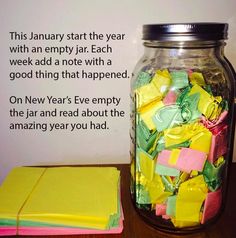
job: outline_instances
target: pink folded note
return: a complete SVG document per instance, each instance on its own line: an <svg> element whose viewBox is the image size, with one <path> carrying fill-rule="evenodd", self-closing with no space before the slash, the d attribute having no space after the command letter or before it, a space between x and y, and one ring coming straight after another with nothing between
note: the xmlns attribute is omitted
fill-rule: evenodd
<svg viewBox="0 0 236 238"><path fill-rule="evenodd" d="M162 215L162 218L166 220L171 219L171 217L167 215Z"/></svg>
<svg viewBox="0 0 236 238"><path fill-rule="evenodd" d="M207 221L215 216L218 212L221 206L222 198L222 193L221 189L216 190L218 191L208 193L205 201L203 213L202 217L201 224L203 224Z"/></svg>
<svg viewBox="0 0 236 238"><path fill-rule="evenodd" d="M183 171L189 173L193 170L202 171L207 157L207 154L204 152L188 148L181 148L180 152L175 164L170 164L169 160L171 156L172 151L167 150L163 150L158 156L157 160L157 164L159 164L175 168L178 170Z"/></svg>
<svg viewBox="0 0 236 238"><path fill-rule="evenodd" d="M217 126L211 129L212 135L212 139L210 151L208 158L208 160L212 163L218 158L223 155L227 152L227 142L228 126L226 125L220 125L222 126Z"/></svg>
<svg viewBox="0 0 236 238"><path fill-rule="evenodd" d="M199 151L188 148L182 148L180 152L179 157L175 166L176 166L176 168L182 171L189 173L193 170L202 171L207 157L207 154L204 152Z"/></svg>
<svg viewBox="0 0 236 238"><path fill-rule="evenodd" d="M228 114L228 111L223 111L217 120L213 120L213 121L208 120L203 116L202 115L201 121L204 125L206 128L211 129L222 123L226 118Z"/></svg>
<svg viewBox="0 0 236 238"><path fill-rule="evenodd" d="M168 162L169 159L171 155L171 151L167 150L164 150L160 152L157 159L157 163L162 165L169 166L170 166Z"/></svg>
<svg viewBox="0 0 236 238"><path fill-rule="evenodd" d="M163 100L163 103L166 105L170 105L175 103L177 98L177 94L173 91L169 91Z"/></svg>
<svg viewBox="0 0 236 238"><path fill-rule="evenodd" d="M156 204L156 215L158 216L162 215L166 215L166 206L167 208L166 204Z"/></svg>

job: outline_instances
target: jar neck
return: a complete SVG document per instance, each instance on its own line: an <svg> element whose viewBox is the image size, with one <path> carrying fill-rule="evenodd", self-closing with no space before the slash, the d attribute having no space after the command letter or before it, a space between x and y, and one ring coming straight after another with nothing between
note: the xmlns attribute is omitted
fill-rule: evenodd
<svg viewBox="0 0 236 238"><path fill-rule="evenodd" d="M209 48L213 48L221 46L225 46L225 42L224 40L210 41L183 41L179 40L181 41L146 41L144 42L144 46L148 47L157 48L193 48L197 49L201 48L202 49Z"/></svg>
<svg viewBox="0 0 236 238"><path fill-rule="evenodd" d="M201 56L210 56L223 57L224 55L224 46L227 44L222 40L218 40L220 41L164 41L146 41L142 44L145 46L145 55L149 55L155 54L156 51L160 51L161 48L165 51L172 50L183 51L181 52L187 51L189 55L192 51L194 54L198 53L200 57Z"/></svg>

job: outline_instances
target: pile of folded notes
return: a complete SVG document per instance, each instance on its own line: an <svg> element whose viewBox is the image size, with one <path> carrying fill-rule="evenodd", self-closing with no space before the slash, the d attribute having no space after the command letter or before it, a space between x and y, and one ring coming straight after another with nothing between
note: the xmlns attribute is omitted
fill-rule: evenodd
<svg viewBox="0 0 236 238"><path fill-rule="evenodd" d="M229 119L228 114L229 108L226 96L222 97L219 88L216 84L211 83L210 73L206 74L196 70L175 70L161 69L152 74L148 71L141 71L138 76L135 87L136 111L136 150L135 165L136 173L132 172L135 187L136 203L139 208L155 213L158 219L180 228L205 224L217 215L223 203L222 198L224 190L222 183L227 165ZM222 72L218 71L216 76L223 80ZM212 72L213 76L217 72ZM131 167L134 168L134 162Z"/></svg>

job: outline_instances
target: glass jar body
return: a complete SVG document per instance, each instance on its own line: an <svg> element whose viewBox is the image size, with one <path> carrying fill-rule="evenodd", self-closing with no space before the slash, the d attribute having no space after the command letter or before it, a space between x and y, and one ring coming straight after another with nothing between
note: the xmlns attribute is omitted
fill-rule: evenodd
<svg viewBox="0 0 236 238"><path fill-rule="evenodd" d="M148 41L144 43L145 53L136 66L133 73L131 90L131 192L134 205L139 214L150 224L163 231L185 233L199 230L214 221L222 211L224 205L227 186L228 168L232 158L234 126L234 73L223 53L224 42L220 41L168 42Z"/></svg>

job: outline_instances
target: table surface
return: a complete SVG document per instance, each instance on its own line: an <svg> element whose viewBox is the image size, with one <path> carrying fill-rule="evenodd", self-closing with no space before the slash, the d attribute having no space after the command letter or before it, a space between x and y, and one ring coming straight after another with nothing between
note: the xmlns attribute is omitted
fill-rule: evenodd
<svg viewBox="0 0 236 238"><path fill-rule="evenodd" d="M231 165L230 172L230 176L228 193L225 210L216 223L210 226L206 229L200 232L194 234L186 235L178 235L166 234L155 229L144 222L139 216L136 212L133 206L130 195L129 186L130 183L129 166L128 164L116 165L111 165L118 168L121 172L121 194L122 204L124 211L124 228L122 234L96 235L75 235L71 236L67 235L63 236L55 236L52 237L64 238L105 238L170 238L176 238L180 237L189 238L236 238L236 185L235 187L236 179L236 163ZM39 236L43 238L49 238L53 236L51 236ZM28 236L29 238L32 237L40 237L38 236Z"/></svg>

